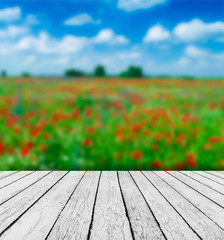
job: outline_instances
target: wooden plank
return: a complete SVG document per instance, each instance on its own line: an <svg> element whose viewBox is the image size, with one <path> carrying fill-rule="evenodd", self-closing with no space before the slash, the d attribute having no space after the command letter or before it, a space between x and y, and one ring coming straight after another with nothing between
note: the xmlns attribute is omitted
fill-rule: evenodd
<svg viewBox="0 0 224 240"><path fill-rule="evenodd" d="M219 192L219 193L224 195L224 186L218 183L214 182L214 181L204 177L191 171L192 172L186 171L181 171L181 174L183 174L192 178L205 185L218 192Z"/></svg>
<svg viewBox="0 0 224 240"><path fill-rule="evenodd" d="M159 223L162 230L168 240L188 240L201 239L197 235L189 226L172 206L168 202L154 186L148 180L141 172L131 172L131 174L138 186L141 191Z"/></svg>
<svg viewBox="0 0 224 240"><path fill-rule="evenodd" d="M52 172L45 177L38 181L22 192L9 200L2 205L0 207L0 235L7 228L15 221L19 218L37 201L53 186L68 172ZM38 172L40 174L44 172Z"/></svg>
<svg viewBox="0 0 224 240"><path fill-rule="evenodd" d="M30 177L26 178L23 178L17 181L10 185L5 188L0 189L0 205L1 205L6 201L19 193L28 187L33 184L40 179L50 173L49 171L47 172L36 172L28 176Z"/></svg>
<svg viewBox="0 0 224 240"><path fill-rule="evenodd" d="M186 199L199 209L208 217L219 226L223 229L224 229L224 209L191 188L189 187L185 184L179 181L172 176L165 172L156 172L156 174L171 186L180 194ZM151 175L148 171L147 175ZM224 237L224 233L223 231L223 235Z"/></svg>
<svg viewBox="0 0 224 240"><path fill-rule="evenodd" d="M21 171L19 172L11 175L6 178L1 179L0 182L0 189L9 185L22 178L31 174L32 173L34 172L32 171Z"/></svg>
<svg viewBox="0 0 224 240"><path fill-rule="evenodd" d="M137 186L128 172L119 172L118 174L122 192L127 209L132 228L133 228L134 238L137 240L146 240L148 239L153 240L157 240L155 239L161 240L165 239L163 234L158 224L144 198L139 190Z"/></svg>
<svg viewBox="0 0 224 240"><path fill-rule="evenodd" d="M0 179L1 179L5 178L13 174L16 174L18 172L16 171L1 171L0 174Z"/></svg>
<svg viewBox="0 0 224 240"><path fill-rule="evenodd" d="M84 172L15 172L7 173L0 181L0 239L13 240L21 239L28 240L51 239L67 239L137 239L165 239L169 240L190 239L217 239L224 240L224 172L218 172L142 172L106 172L88 172L84 174Z"/></svg>
<svg viewBox="0 0 224 240"><path fill-rule="evenodd" d="M111 239L115 240L128 239L133 239L128 218L127 218L124 205L121 194L116 172L103 172L101 176L97 197L95 207L93 219L92 229L91 230L90 239L95 240L100 240Z"/></svg>
<svg viewBox="0 0 224 240"><path fill-rule="evenodd" d="M193 179L185 175L180 173L180 172L173 171L168 173L170 174L190 187L199 192L205 196L221 206L222 207L224 207L224 196L221 194L210 188L205 185L204 185L196 180Z"/></svg>
<svg viewBox="0 0 224 240"><path fill-rule="evenodd" d="M195 173L200 175L217 183L222 185L223 187L224 185L224 181L220 178L218 177L203 171L196 171Z"/></svg>
<svg viewBox="0 0 224 240"><path fill-rule="evenodd" d="M71 195L85 172L70 172L64 177L48 192L31 208L24 214L22 218L21 218L3 234L2 237L5 240L14 240L21 239L25 240L32 239L45 239L52 226L62 210Z"/></svg>
<svg viewBox="0 0 224 240"><path fill-rule="evenodd" d="M207 171L205 172L218 177L221 179L222 179L223 185L224 183L224 175L222 173L215 171Z"/></svg>
<svg viewBox="0 0 224 240"><path fill-rule="evenodd" d="M203 239L208 239L212 240L215 239L219 239L221 240L223 237L224 231L222 231L220 227L219 227L211 220L207 217L199 210L187 200L159 177L163 172L154 173L152 172L144 172L144 173L147 177L156 187L163 195L168 200L191 227L195 231L196 231L199 236ZM164 175L168 175L168 174L164 172Z"/></svg>
<svg viewBox="0 0 224 240"><path fill-rule="evenodd" d="M71 239L87 239L91 222L94 203L98 184L100 175L100 172L87 172L69 201L60 215L60 216L54 226L47 239L57 240L64 239L68 240Z"/></svg>

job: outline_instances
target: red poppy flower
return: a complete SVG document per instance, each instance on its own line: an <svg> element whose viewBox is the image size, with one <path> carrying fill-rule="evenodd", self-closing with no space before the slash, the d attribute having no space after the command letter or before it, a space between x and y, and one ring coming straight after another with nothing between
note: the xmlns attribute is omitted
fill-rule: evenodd
<svg viewBox="0 0 224 240"><path fill-rule="evenodd" d="M167 138L172 138L173 134L172 132L167 132L166 135Z"/></svg>
<svg viewBox="0 0 224 240"><path fill-rule="evenodd" d="M72 114L73 119L74 118L78 118L79 116L79 111L74 111Z"/></svg>
<svg viewBox="0 0 224 240"><path fill-rule="evenodd" d="M91 147L93 145L92 140L88 139L85 139L84 141L84 145L88 147Z"/></svg>
<svg viewBox="0 0 224 240"><path fill-rule="evenodd" d="M159 161L155 161L151 163L151 166L154 168L161 168L162 167L162 163Z"/></svg>
<svg viewBox="0 0 224 240"><path fill-rule="evenodd" d="M3 155L4 154L5 144L0 142L0 155Z"/></svg>
<svg viewBox="0 0 224 240"><path fill-rule="evenodd" d="M151 134L151 131L147 129L146 130L145 129L143 133L146 137L147 136Z"/></svg>
<svg viewBox="0 0 224 240"><path fill-rule="evenodd" d="M86 109L85 111L85 115L88 119L89 116L90 118L92 114L92 110L90 109Z"/></svg>
<svg viewBox="0 0 224 240"><path fill-rule="evenodd" d="M142 126L142 124L133 124L131 127L132 132L135 134L141 130Z"/></svg>
<svg viewBox="0 0 224 240"><path fill-rule="evenodd" d="M116 134L117 140L121 142L121 141L125 140L124 139L122 132L119 132L119 130Z"/></svg>
<svg viewBox="0 0 224 240"><path fill-rule="evenodd" d="M131 157L136 160L138 160L142 158L142 153L139 151L135 151L131 153Z"/></svg>
<svg viewBox="0 0 224 240"><path fill-rule="evenodd" d="M115 155L115 159L118 160L121 158L121 154L120 153L116 153Z"/></svg>
<svg viewBox="0 0 224 240"><path fill-rule="evenodd" d="M220 143L222 140L222 138L218 137L210 137L210 140L209 138L210 143L215 143L213 144L217 143Z"/></svg>
<svg viewBox="0 0 224 240"><path fill-rule="evenodd" d="M91 126L90 127L86 127L86 129L85 129L87 133L91 134L92 135L96 134L95 133L95 128Z"/></svg>
<svg viewBox="0 0 224 240"><path fill-rule="evenodd" d="M195 155L192 153L188 153L187 156L187 161L188 165L192 167L196 167L197 165L197 163Z"/></svg>
<svg viewBox="0 0 224 240"><path fill-rule="evenodd" d="M158 150L159 148L159 146L157 144L153 144L152 147L153 150Z"/></svg>
<svg viewBox="0 0 224 240"><path fill-rule="evenodd" d="M29 148L33 148L34 144L33 142L29 142L25 145Z"/></svg>
<svg viewBox="0 0 224 240"><path fill-rule="evenodd" d="M162 140L162 135L158 133L155 135L155 140L158 141Z"/></svg>
<svg viewBox="0 0 224 240"><path fill-rule="evenodd" d="M185 138L185 136L184 135L180 135L176 138L176 142L179 144L182 144L184 142Z"/></svg>
<svg viewBox="0 0 224 240"><path fill-rule="evenodd" d="M179 170L183 170L184 168L184 163L181 162L176 164L176 168Z"/></svg>
<svg viewBox="0 0 224 240"><path fill-rule="evenodd" d="M20 154L21 154L22 157L25 157L30 153L31 149L31 148L27 146L22 149L21 150Z"/></svg>
<svg viewBox="0 0 224 240"><path fill-rule="evenodd" d="M205 150L211 150L213 146L211 145L213 144L207 143L209 144L205 144L204 147Z"/></svg>
<svg viewBox="0 0 224 240"><path fill-rule="evenodd" d="M10 148L6 151L10 154L14 154L15 151L14 148Z"/></svg>
<svg viewBox="0 0 224 240"><path fill-rule="evenodd" d="M46 140L50 138L50 134L46 133L44 133L43 136Z"/></svg>
<svg viewBox="0 0 224 240"><path fill-rule="evenodd" d="M19 127L15 127L15 133L20 134L21 133L21 129Z"/></svg>
<svg viewBox="0 0 224 240"><path fill-rule="evenodd" d="M31 133L30 135L33 137L35 137L41 132L42 128L41 126L39 126L35 127L35 128Z"/></svg>

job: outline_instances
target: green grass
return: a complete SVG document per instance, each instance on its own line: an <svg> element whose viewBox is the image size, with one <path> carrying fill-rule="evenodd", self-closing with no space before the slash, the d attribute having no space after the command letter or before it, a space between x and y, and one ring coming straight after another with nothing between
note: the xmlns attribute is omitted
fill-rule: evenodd
<svg viewBox="0 0 224 240"><path fill-rule="evenodd" d="M116 80L110 81L106 80L82 81L60 81L43 79L39 80L21 79L2 79L0 83L0 170L26 170L30 169L39 170L145 170L155 169L192 170L190 169L211 170L224 169L224 99L223 95L224 81L182 81L170 79L162 82L155 79L148 81Z"/></svg>

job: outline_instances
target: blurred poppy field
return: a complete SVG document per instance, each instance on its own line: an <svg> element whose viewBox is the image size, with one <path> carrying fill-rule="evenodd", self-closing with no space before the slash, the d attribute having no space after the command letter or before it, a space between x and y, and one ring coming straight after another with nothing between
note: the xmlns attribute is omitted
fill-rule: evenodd
<svg viewBox="0 0 224 240"><path fill-rule="evenodd" d="M224 170L224 81L208 80L174 80L152 79L146 80L93 79L85 80L30 79L23 78L19 79L0 79L0 170L111 170L215 170Z"/></svg>

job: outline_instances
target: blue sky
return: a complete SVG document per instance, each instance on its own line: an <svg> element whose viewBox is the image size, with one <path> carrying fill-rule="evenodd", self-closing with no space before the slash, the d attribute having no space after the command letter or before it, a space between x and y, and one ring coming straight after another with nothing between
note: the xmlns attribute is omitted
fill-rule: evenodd
<svg viewBox="0 0 224 240"><path fill-rule="evenodd" d="M142 66L146 74L159 75L159 74L209 76L224 76L224 0L218 0L95 0L7 0L1 0L0 5L0 69L5 69L12 75L26 71L36 74L48 75L55 74L62 74L66 68L77 68L91 72L97 64L104 64L109 74L114 74L122 71L132 64Z"/></svg>

